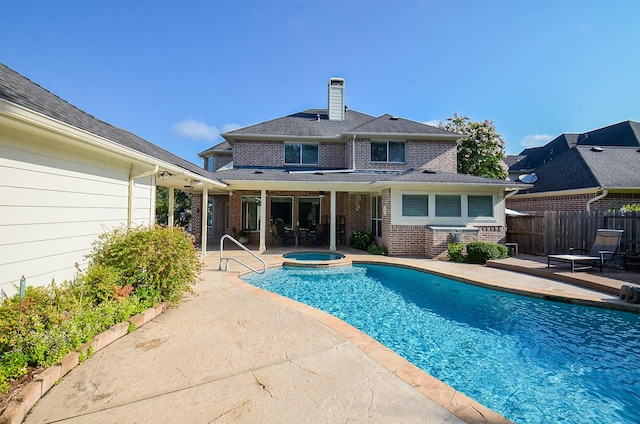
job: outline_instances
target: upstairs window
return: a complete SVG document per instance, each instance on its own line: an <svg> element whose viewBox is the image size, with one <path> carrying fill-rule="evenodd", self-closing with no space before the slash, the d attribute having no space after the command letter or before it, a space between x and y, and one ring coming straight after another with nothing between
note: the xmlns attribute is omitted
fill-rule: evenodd
<svg viewBox="0 0 640 424"><path fill-rule="evenodd" d="M371 142L371 161L376 162L405 163L405 142Z"/></svg>
<svg viewBox="0 0 640 424"><path fill-rule="evenodd" d="M468 195L468 217L493 217L493 200L492 196L488 195Z"/></svg>
<svg viewBox="0 0 640 424"><path fill-rule="evenodd" d="M285 143L285 164L306 165L317 165L319 162L319 148L318 144L287 143Z"/></svg>

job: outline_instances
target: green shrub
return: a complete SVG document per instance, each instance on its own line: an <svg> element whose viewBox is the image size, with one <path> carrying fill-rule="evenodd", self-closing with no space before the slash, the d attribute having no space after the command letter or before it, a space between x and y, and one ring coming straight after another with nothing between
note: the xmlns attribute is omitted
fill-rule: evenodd
<svg viewBox="0 0 640 424"><path fill-rule="evenodd" d="M468 243L466 247L468 260L469 262L483 264L488 260L497 259L503 259L509 256L508 248L505 246L497 243L476 241Z"/></svg>
<svg viewBox="0 0 640 424"><path fill-rule="evenodd" d="M466 262L467 258L463 252L464 250L464 246L462 242L458 242L448 244L448 255L450 260L456 262Z"/></svg>
<svg viewBox="0 0 640 424"><path fill-rule="evenodd" d="M0 302L0 394L8 389L10 381L26 374L28 366L48 366L56 363L65 355L94 338L97 334L161 301L172 303L180 299L197 280L202 264L190 236L180 228L153 228L128 230L120 229L102 236L95 244L90 257L91 261L86 273L73 282L47 286L27 286L23 300L17 294Z"/></svg>
<svg viewBox="0 0 640 424"><path fill-rule="evenodd" d="M384 246L378 246L374 243L369 246L367 250L369 254L387 256L388 254L388 249Z"/></svg>
<svg viewBox="0 0 640 424"><path fill-rule="evenodd" d="M355 230L351 235L349 241L349 245L357 249L364 250L368 250L369 246L375 243L375 238L372 233L361 230Z"/></svg>
<svg viewBox="0 0 640 424"><path fill-rule="evenodd" d="M93 265L116 269L121 277L120 287L128 285L134 287L134 292L142 301L175 303L186 293L192 290L191 285L196 284L202 265L198 252L193 245L193 237L181 229L174 227L161 227L157 226L152 228L122 229L101 236L89 257L92 261ZM103 286L96 291L104 291ZM100 281L101 286L107 284Z"/></svg>

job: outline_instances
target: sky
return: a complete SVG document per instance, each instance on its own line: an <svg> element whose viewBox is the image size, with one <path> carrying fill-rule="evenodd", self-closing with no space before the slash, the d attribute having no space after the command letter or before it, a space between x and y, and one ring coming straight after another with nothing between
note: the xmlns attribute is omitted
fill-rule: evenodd
<svg viewBox="0 0 640 424"><path fill-rule="evenodd" d="M457 113L475 121L491 120L506 144L506 154L516 154L528 147L540 146L563 133L580 133L627 120L640 121L640 2L636 0L597 1L551 0L522 1L506 0L343 0L339 1L253 0L169 1L161 0L24 0L0 2L0 61L50 91L101 120L127 130L196 164L201 164L198 153L222 141L221 133L309 109L327 107L327 83L332 76L345 78L345 102L350 109L375 116L387 114L436 125Z"/></svg>

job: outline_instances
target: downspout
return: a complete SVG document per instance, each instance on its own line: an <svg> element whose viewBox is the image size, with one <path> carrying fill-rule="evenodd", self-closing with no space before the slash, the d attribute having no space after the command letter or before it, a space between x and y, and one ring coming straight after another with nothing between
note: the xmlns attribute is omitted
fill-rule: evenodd
<svg viewBox="0 0 640 424"><path fill-rule="evenodd" d="M159 169L159 165L155 164L153 169L136 175L130 175L129 179L128 196L128 209L127 228L132 228L132 216L133 196L134 180L140 178L152 175L157 174Z"/></svg>
<svg viewBox="0 0 640 424"><path fill-rule="evenodd" d="M518 188L517 188L512 191L508 193L504 196L504 200L506 201L509 198L516 194L522 189Z"/></svg>
<svg viewBox="0 0 640 424"><path fill-rule="evenodd" d="M602 193L587 201L586 208L587 212L591 212L591 205L595 202L605 197L609 194L609 191L606 189L604 189Z"/></svg>

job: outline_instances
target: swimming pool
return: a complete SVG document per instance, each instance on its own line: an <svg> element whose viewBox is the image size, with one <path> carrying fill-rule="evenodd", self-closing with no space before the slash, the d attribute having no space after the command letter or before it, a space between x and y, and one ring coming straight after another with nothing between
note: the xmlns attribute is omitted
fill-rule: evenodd
<svg viewBox="0 0 640 424"><path fill-rule="evenodd" d="M262 276L254 275L243 278L249 283L297 300L335 315L376 339L430 374L517 423L636 423L640 414L640 316L636 314L546 301L481 288L410 269L377 265L355 265L346 267L314 269L292 268L272 269Z"/></svg>
<svg viewBox="0 0 640 424"><path fill-rule="evenodd" d="M340 260L345 258L345 255L339 253L331 252L323 252L310 251L306 252L293 252L284 254L283 257L286 259L292 259L300 261L323 261Z"/></svg>

